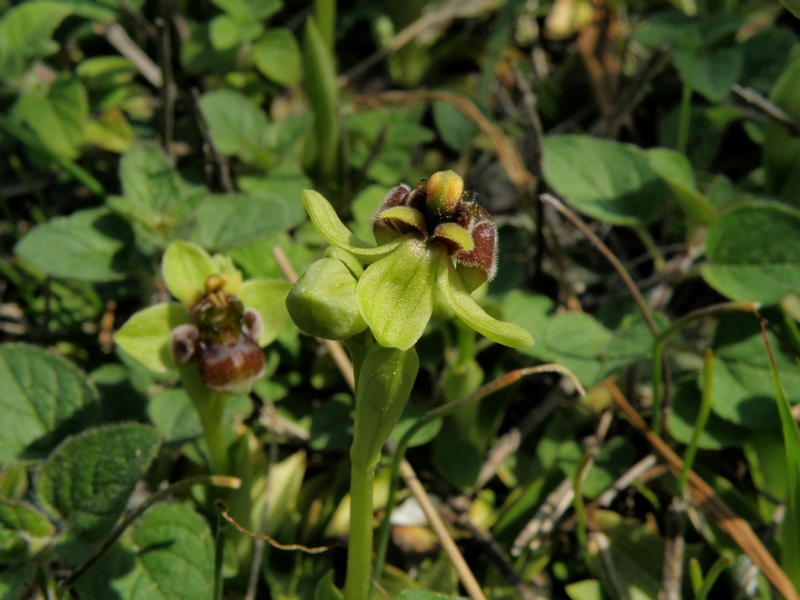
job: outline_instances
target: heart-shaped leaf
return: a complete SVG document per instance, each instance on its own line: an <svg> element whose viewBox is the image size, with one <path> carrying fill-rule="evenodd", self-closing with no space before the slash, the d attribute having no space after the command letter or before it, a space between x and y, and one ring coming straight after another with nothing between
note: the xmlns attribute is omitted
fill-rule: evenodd
<svg viewBox="0 0 800 600"><path fill-rule="evenodd" d="M4 416L0 421L0 463L7 464L22 460L33 460L42 459L68 435L77 433L96 422L99 410L97 392L82 373L65 360L35 347L17 344L0 345L0 410Z"/></svg>
<svg viewBox="0 0 800 600"><path fill-rule="evenodd" d="M110 528L121 514L136 483L144 474L160 447L159 433L152 427L136 424L126 424L92 430L70 439L57 449L43 465L39 473L37 483L37 497L39 502L51 516L69 528L71 533L93 537Z"/></svg>

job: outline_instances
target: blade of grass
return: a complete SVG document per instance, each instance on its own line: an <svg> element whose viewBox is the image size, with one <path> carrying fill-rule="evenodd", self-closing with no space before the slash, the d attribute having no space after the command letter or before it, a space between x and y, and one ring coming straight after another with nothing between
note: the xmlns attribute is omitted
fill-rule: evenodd
<svg viewBox="0 0 800 600"><path fill-rule="evenodd" d="M710 348L706 350L704 364L704 384L702 398L693 433L690 443L684 454L683 463L678 480L678 490L675 496L682 496L688 478L688 474L692 467L694 459L696 455L700 437L705 428L710 412L713 387L713 375L714 371L713 354Z"/></svg>
<svg viewBox="0 0 800 600"><path fill-rule="evenodd" d="M780 380L770 342L767 333L765 322L762 320L761 325L763 337L770 364L783 433L787 462L788 496L786 500L786 511L782 528L782 549L781 561L784 570L794 585L796 589L800 589L800 431L796 422L792 415L791 409Z"/></svg>
<svg viewBox="0 0 800 600"><path fill-rule="evenodd" d="M335 65L334 58L321 33L316 21L313 17L309 17L305 29L303 49L304 55L306 95L314 113L314 133L316 141L316 161L319 177L326 187L330 186L335 176L339 153L339 118L337 113L338 91L335 75Z"/></svg>

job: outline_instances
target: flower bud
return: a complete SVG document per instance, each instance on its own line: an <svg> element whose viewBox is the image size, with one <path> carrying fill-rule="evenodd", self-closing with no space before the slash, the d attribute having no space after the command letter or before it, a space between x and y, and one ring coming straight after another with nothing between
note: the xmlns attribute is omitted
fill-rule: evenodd
<svg viewBox="0 0 800 600"><path fill-rule="evenodd" d="M367 325L358 308L356 301L356 287L358 280L352 269L339 258L332 256L315 261L299 279L288 294L286 305L292 319L303 332L316 337L333 340L341 340L349 338L366 329Z"/></svg>

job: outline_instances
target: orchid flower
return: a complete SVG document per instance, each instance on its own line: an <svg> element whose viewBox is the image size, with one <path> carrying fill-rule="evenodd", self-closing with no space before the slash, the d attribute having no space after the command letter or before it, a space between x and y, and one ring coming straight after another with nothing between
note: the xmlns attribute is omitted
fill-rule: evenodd
<svg viewBox="0 0 800 600"><path fill-rule="evenodd" d="M530 346L534 339L522 327L495 319L485 312L469 294L495 275L497 263L497 231L491 216L476 200L474 193L465 193L463 179L451 171L444 171L418 183L414 189L404 184L391 189L373 216L373 229L378 245L372 245L358 238L343 224L328 201L317 192L310 190L303 191L303 203L315 227L332 248L322 260L311 266L288 295L287 306L294 321L306 332L331 339L345 339L368 328L381 346L405 350L411 348L421 336L433 312L435 288L458 317L475 330L496 342L516 348Z"/></svg>
<svg viewBox="0 0 800 600"><path fill-rule="evenodd" d="M286 282L275 280L243 280L241 272L236 269L229 257L222 255L211 256L202 248L192 243L177 240L169 246L164 255L162 267L163 278L168 291L179 301L158 304L135 313L116 334L115 343L154 372L165 373L196 361L203 382L211 391L219 393L247 393L264 371L264 356L261 348L274 340L287 317L284 302L289 286Z"/></svg>

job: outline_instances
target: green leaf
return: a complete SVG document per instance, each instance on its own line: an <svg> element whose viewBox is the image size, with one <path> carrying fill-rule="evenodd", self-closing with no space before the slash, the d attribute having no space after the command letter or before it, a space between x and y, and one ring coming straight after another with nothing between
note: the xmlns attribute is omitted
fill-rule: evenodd
<svg viewBox="0 0 800 600"><path fill-rule="evenodd" d="M289 316L286 306L286 298L293 284L283 280L262 280L247 280L240 286L239 297L245 307L257 310L262 317L263 325L262 333L257 342L260 346L264 346L275 340Z"/></svg>
<svg viewBox="0 0 800 600"><path fill-rule="evenodd" d="M46 516L37 509L28 503L0 498L0 564L11 564L29 561L38 552L49 542L55 533L55 528Z"/></svg>
<svg viewBox="0 0 800 600"><path fill-rule="evenodd" d="M23 596L26 586L27 581L34 575L34 564L31 560L26 563L12 566L9 568L0 571L0 596L5 600L26 600L27 594Z"/></svg>
<svg viewBox="0 0 800 600"><path fill-rule="evenodd" d="M607 597L603 594L601 583L597 580L591 579L574 583L567 585L564 589L571 600L606 600Z"/></svg>
<svg viewBox="0 0 800 600"><path fill-rule="evenodd" d="M107 209L97 208L77 212L68 217L54 219L35 228L21 239L15 248L15 255L54 277L100 282L120 280L125 277L129 268L130 252L133 241L133 234L127 222Z"/></svg>
<svg viewBox="0 0 800 600"><path fill-rule="evenodd" d="M182 241L175 241L168 246L164 254L162 265L162 275L166 286L172 296L182 302L187 308L191 308L205 292L205 283L209 276L217 274L218 270L208 253L201 247L194 243Z"/></svg>
<svg viewBox="0 0 800 600"><path fill-rule="evenodd" d="M177 368L170 347L170 332L179 325L191 322L187 309L181 303L161 303L137 312L132 316L114 336L115 343L125 351L153 372L160 373L166 373Z"/></svg>
<svg viewBox="0 0 800 600"><path fill-rule="evenodd" d="M461 111L449 102L440 101L433 103L433 117L436 128L444 142L452 149L458 152L463 152L469 145L472 139L479 131L472 121L465 117Z"/></svg>
<svg viewBox="0 0 800 600"><path fill-rule="evenodd" d="M774 391L770 371L770 364L763 343L759 322L750 314L727 314L719 320L712 344L715 358L714 385L712 400L712 411L721 417L741 427L752 429L767 427L776 424L779 417L774 400ZM786 389L790 390L789 400L794 404L800 402L800 372L794 359L783 351L777 338L771 332L768 336L775 351L775 360ZM781 319L778 312L764 311L774 326L779 327Z"/></svg>
<svg viewBox="0 0 800 600"><path fill-rule="evenodd" d="M51 516L69 528L70 532L79 536L94 537L111 528L123 511L137 481L143 476L159 449L160 438L155 428L137 424L125 424L87 431L81 435L70 439L55 450L39 471L36 490L38 502Z"/></svg>
<svg viewBox="0 0 800 600"><path fill-rule="evenodd" d="M99 410L96 390L74 366L63 359L31 346L12 344L0 346L0 408L4 416L0 421L0 464L8 464L23 460L38 460L43 458L66 437L94 424Z"/></svg>
<svg viewBox="0 0 800 600"><path fill-rule="evenodd" d="M204 247L215 250L230 248L247 244L262 239L279 231L288 229L302 221L303 217L299 202L290 202L278 196L265 194L264 196L250 195L246 196L216 195L205 198L198 206L196 214L196 226L191 238Z"/></svg>
<svg viewBox="0 0 800 600"><path fill-rule="evenodd" d="M268 126L267 117L255 102L247 96L231 90L219 90L206 93L199 100L199 105L209 129L209 133L216 150L224 155L237 156L246 163L259 164L270 160L264 142Z"/></svg>
<svg viewBox="0 0 800 600"><path fill-rule="evenodd" d="M792 49L799 39L792 30L782 27L769 27L746 39L741 45L744 55L744 60L740 84L754 89L766 96L789 63L792 54Z"/></svg>
<svg viewBox="0 0 800 600"><path fill-rule="evenodd" d="M314 132L316 147L316 157L320 178L324 181L332 181L336 176L336 166L339 160L339 142L338 89L334 56L325 43L313 17L308 17L305 29L303 44L306 95L315 117Z"/></svg>
<svg viewBox="0 0 800 600"><path fill-rule="evenodd" d="M213 3L227 13L241 20L262 20L266 19L280 10L283 6L282 0L213 0Z"/></svg>
<svg viewBox="0 0 800 600"><path fill-rule="evenodd" d="M20 72L8 71L9 64L13 65L15 56L26 58L42 57L55 51L58 46L52 39L52 35L55 29L71 12L70 8L58 2L31 2L8 8L0 22L0 70L7 76L16 75Z"/></svg>
<svg viewBox="0 0 800 600"><path fill-rule="evenodd" d="M383 346L406 350L412 347L421 336L432 314L437 261L433 251L422 241L414 238L408 238L395 251L367 268L357 284L356 297L361 314L378 342Z"/></svg>
<svg viewBox="0 0 800 600"><path fill-rule="evenodd" d="M179 229L201 196L183 182L172 167L168 158L161 149L150 145L138 145L130 149L123 157L120 164L120 177L122 185L123 197L111 197L106 201L109 205L132 221L144 227L148 234L155 236L161 245L179 233Z"/></svg>
<svg viewBox="0 0 800 600"><path fill-rule="evenodd" d="M331 245L346 251L356 256L364 262L373 262L382 258L402 244L405 238L398 238L386 244L375 247L356 237L341 221L330 203L320 194L313 190L304 190L302 196L304 206L315 227L322 237Z"/></svg>
<svg viewBox="0 0 800 600"><path fill-rule="evenodd" d="M781 4L790 12L796 17L800 19L800 0L780 0Z"/></svg>
<svg viewBox="0 0 800 600"><path fill-rule="evenodd" d="M211 43L215 50L223 51L232 49L254 39L260 35L263 30L263 25L258 21L234 18L228 15L218 15L211 20L209 26L209 35Z"/></svg>
<svg viewBox="0 0 800 600"><path fill-rule="evenodd" d="M766 177L766 186L768 193L800 208L800 139L794 136L781 124L768 118L764 124L764 165ZM797 89L797 82L800 77L800 52L794 52L791 56L791 61L774 85L769 96L769 100L795 118L800 118L800 94Z"/></svg>
<svg viewBox="0 0 800 600"><path fill-rule="evenodd" d="M203 433L202 427L199 417L186 392L183 388L173 388L164 390L150 399L147 408L147 413L150 420L158 429L164 440L164 444L180 444L200 438Z"/></svg>
<svg viewBox="0 0 800 600"><path fill-rule="evenodd" d="M760 202L739 205L719 215L709 230L706 244L709 262L703 267L702 273L705 280L721 293L734 300L741 301L754 301L773 305L789 294L800 289L800 211L776 203Z"/></svg>
<svg viewBox="0 0 800 600"><path fill-rule="evenodd" d="M437 279L439 289L445 301L466 324L493 341L515 348L523 348L533 345L534 339L526 330L517 325L495 319L486 313L474 300L466 289L452 262L446 255L439 259Z"/></svg>
<svg viewBox="0 0 800 600"><path fill-rule="evenodd" d="M118 542L75 584L82 598L118 598L122 600L152 600L156 598L168 598L172 600L189 600L208 599L212 597L214 568L212 536L207 523L196 513L182 504L166 504L149 511L134 528L130 541Z"/></svg>
<svg viewBox="0 0 800 600"><path fill-rule="evenodd" d="M402 600L466 600L466 598L461 596L456 597L431 591L409 589L401 592L399 598Z"/></svg>
<svg viewBox="0 0 800 600"><path fill-rule="evenodd" d="M126 57L115 55L100 56L84 59L76 65L75 70L76 74L89 89L105 90L130 83L137 74L136 66Z"/></svg>
<svg viewBox="0 0 800 600"><path fill-rule="evenodd" d="M79 80L62 75L52 84L44 95L36 91L24 94L20 97L13 110L15 115L23 120L37 135L40 141L54 152L68 158L75 158L80 155L80 150L85 140L85 128L89 119L88 100L85 88Z"/></svg>
<svg viewBox="0 0 800 600"><path fill-rule="evenodd" d="M657 148L646 151L645 155L650 165L667 184L684 214L693 226L710 224L716 215L716 211L709 201L697 190L693 171L691 165L685 155L673 150L665 148Z"/></svg>
<svg viewBox="0 0 800 600"><path fill-rule="evenodd" d="M545 138L543 150L544 156L543 168L546 179L556 192L581 212L591 217L617 225L636 226L649 223L659 218L663 212L666 193L666 188L658 175L650 166L642 152L631 146L612 141L577 135L565 135Z"/></svg>
<svg viewBox="0 0 800 600"><path fill-rule="evenodd" d="M121 110L111 109L106 111L96 119L87 123L85 131L87 144L92 144L112 152L123 153L129 150L135 141L134 131Z"/></svg>
<svg viewBox="0 0 800 600"><path fill-rule="evenodd" d="M679 380L672 391L672 408L668 418L667 425L670 435L681 443L688 444L692 438L702 397L698 382L696 377L690 376ZM723 419L711 412L704 429L699 438L698 447L703 449L716 450L731 447L741 447L750 437L751 431Z"/></svg>
<svg viewBox="0 0 800 600"><path fill-rule="evenodd" d="M296 39L288 29L277 28L266 31L254 46L252 58L258 70L266 77L282 85L288 86L292 85L298 81L302 71L300 47Z"/></svg>
<svg viewBox="0 0 800 600"><path fill-rule="evenodd" d="M743 52L741 47L724 47L722 48L674 48L673 53L673 61L685 85L689 84L695 90L713 102L719 102L729 94L731 86L739 80L743 64Z"/></svg>

